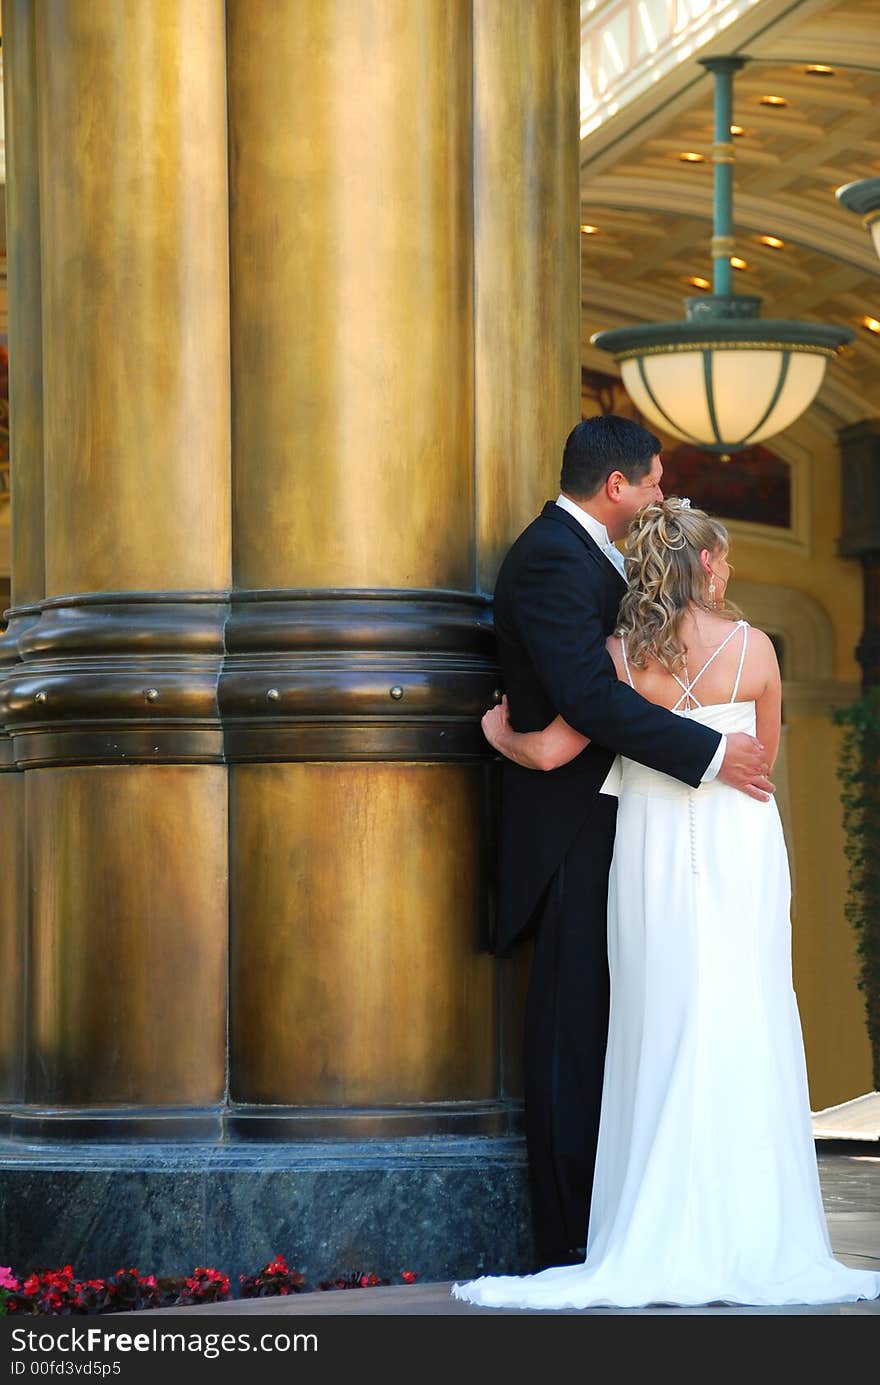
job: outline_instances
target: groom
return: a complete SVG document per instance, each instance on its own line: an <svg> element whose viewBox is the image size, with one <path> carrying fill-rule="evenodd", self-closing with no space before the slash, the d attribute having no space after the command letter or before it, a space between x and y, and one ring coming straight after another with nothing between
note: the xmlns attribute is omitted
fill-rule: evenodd
<svg viewBox="0 0 880 1385"><path fill-rule="evenodd" d="M560 493L514 542L499 571L494 602L497 645L512 725L518 731L540 730L560 714L591 743L570 763L544 774L505 760L502 771L501 862L497 950L504 956L518 938L534 932L535 943L525 1022L525 1088L526 1132L536 1248L540 1267L583 1261L595 1158L608 1018L606 898L618 800L598 792L617 752L694 786L715 777L762 800L771 792L764 749L742 732L728 736L654 706L618 680L604 641L613 630L625 584L622 558L613 545L643 506L662 499L659 439L633 421L607 414L585 420L574 427L564 447Z"/></svg>

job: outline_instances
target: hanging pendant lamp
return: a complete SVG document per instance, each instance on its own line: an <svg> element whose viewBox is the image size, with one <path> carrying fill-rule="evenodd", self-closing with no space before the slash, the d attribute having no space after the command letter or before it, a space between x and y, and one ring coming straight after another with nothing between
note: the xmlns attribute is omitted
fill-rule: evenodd
<svg viewBox="0 0 880 1385"><path fill-rule="evenodd" d="M702 60L715 79L713 294L685 299L685 321L611 329L593 335L591 342L615 355L626 391L643 416L665 432L706 450L726 456L783 431L807 409L821 386L828 359L854 335L851 330L818 323L760 319L760 297L733 293L731 256L734 252L732 211L734 146L730 137L733 76L746 59L729 57Z"/></svg>
<svg viewBox="0 0 880 1385"><path fill-rule="evenodd" d="M880 178L875 177L846 184L836 190L836 198L846 209L860 216L866 229L870 231L876 253L880 256Z"/></svg>

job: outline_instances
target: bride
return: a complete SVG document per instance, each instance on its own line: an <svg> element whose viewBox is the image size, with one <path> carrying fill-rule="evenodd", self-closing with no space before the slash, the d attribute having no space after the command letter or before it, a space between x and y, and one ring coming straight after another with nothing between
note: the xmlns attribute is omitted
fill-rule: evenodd
<svg viewBox="0 0 880 1385"><path fill-rule="evenodd" d="M620 797L609 887L608 924L611 1006L596 1167L585 1261L522 1277L488 1276L452 1288L454 1296L481 1305L548 1309L720 1302L773 1305L852 1301L880 1296L880 1274L847 1268L832 1258L820 1193L799 1018L791 980L788 865L777 807L713 781L696 790L635 762L619 758L602 789ZM618 674L649 700L720 731L756 734L773 760L780 742L780 672L771 642L726 602L728 536L722 525L685 501L672 498L645 508L632 523L627 542L629 585L620 609L618 630L607 643ZM515 733L504 704L484 716L485 735L501 753L528 767L556 768L579 754L588 741L559 717L542 732Z"/></svg>

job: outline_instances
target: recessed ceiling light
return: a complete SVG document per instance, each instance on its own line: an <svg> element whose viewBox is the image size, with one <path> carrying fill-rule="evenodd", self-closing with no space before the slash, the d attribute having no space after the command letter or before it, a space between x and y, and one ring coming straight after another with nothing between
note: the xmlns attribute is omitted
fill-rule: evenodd
<svg viewBox="0 0 880 1385"><path fill-rule="evenodd" d="M687 284L693 287L704 291L709 289L711 285L709 280L700 276L686 276L683 281Z"/></svg>
<svg viewBox="0 0 880 1385"><path fill-rule="evenodd" d="M599 229L597 226L589 224L580 224L580 232L585 235L592 235L597 234Z"/></svg>
<svg viewBox="0 0 880 1385"><path fill-rule="evenodd" d="M786 98L776 95L765 95L760 98L760 104L764 106L773 107L785 107L788 103Z"/></svg>
<svg viewBox="0 0 880 1385"><path fill-rule="evenodd" d="M730 131L731 136L736 137L742 136L746 133L744 127L735 124L731 124Z"/></svg>
<svg viewBox="0 0 880 1385"><path fill-rule="evenodd" d="M699 153L692 151L684 151L679 154L678 159L683 162L696 164L705 162L705 156Z"/></svg>
<svg viewBox="0 0 880 1385"><path fill-rule="evenodd" d="M777 249L784 248L785 242L778 237L771 235L763 234L756 237L759 243L770 248Z"/></svg>
<svg viewBox="0 0 880 1385"><path fill-rule="evenodd" d="M880 321L873 317L869 316L863 316L858 319L860 325L869 331L875 334L880 334Z"/></svg>
<svg viewBox="0 0 880 1385"><path fill-rule="evenodd" d="M743 258L736 256L730 256L730 263L733 268L740 271L748 269L748 262Z"/></svg>
<svg viewBox="0 0 880 1385"><path fill-rule="evenodd" d="M820 76L832 76L836 75L835 70L830 66L823 64L809 64L805 69L806 74Z"/></svg>

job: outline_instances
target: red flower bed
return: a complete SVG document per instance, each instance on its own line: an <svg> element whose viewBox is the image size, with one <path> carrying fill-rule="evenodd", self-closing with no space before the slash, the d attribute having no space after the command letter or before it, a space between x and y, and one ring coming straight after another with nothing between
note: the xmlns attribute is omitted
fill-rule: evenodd
<svg viewBox="0 0 880 1385"><path fill-rule="evenodd" d="M227 1301L230 1297L230 1277L212 1267L197 1266L191 1275L171 1277L141 1276L137 1268L121 1268L107 1279L77 1280L72 1266L66 1265L60 1268L35 1270L22 1281L14 1273L11 1267L0 1267L0 1314L65 1315L110 1313ZM240 1275L241 1298L280 1296L308 1291L303 1274L290 1269L283 1256L277 1255L255 1275ZM334 1279L319 1282L320 1290L343 1289L388 1285L390 1281L373 1273L354 1271ZM403 1270L400 1277L403 1283L414 1283L418 1276L412 1270Z"/></svg>

